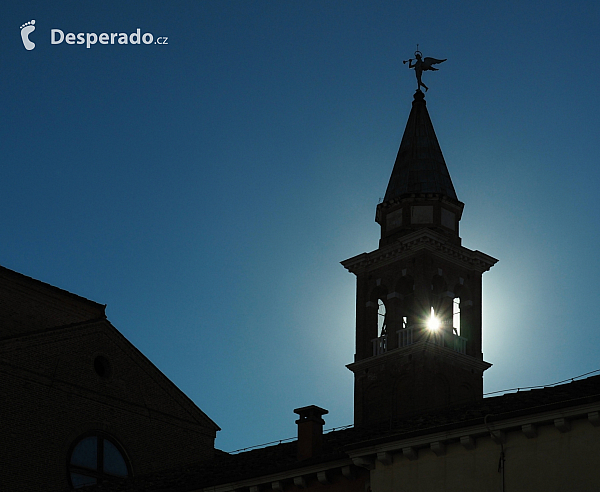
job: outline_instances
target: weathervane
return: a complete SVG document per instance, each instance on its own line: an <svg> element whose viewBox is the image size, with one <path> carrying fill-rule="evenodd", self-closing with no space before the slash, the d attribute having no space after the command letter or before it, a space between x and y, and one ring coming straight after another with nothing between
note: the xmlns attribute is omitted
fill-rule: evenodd
<svg viewBox="0 0 600 492"><path fill-rule="evenodd" d="M447 60L445 59L437 59L429 57L422 59L422 53L419 51L417 43L417 49L415 52L415 56L416 60L413 65L413 59L405 60L404 59L403 64L406 64L407 60L409 63L409 68L414 68L418 84L417 91L423 86L427 92L428 87L422 83L421 77L424 70L430 70L435 71L439 69L433 67L432 65L441 63Z"/></svg>

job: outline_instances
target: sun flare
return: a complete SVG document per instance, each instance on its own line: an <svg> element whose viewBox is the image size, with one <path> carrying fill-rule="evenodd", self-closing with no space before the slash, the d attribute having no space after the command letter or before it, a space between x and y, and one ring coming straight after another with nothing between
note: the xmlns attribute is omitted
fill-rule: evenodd
<svg viewBox="0 0 600 492"><path fill-rule="evenodd" d="M435 314L433 307L431 307L431 311L430 316L427 321L427 328L431 331L436 331L439 329L440 325L440 321L439 319Z"/></svg>

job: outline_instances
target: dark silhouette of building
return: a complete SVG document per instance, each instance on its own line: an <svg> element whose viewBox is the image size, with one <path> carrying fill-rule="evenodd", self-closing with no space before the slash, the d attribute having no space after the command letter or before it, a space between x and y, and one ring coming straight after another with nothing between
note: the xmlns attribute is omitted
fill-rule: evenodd
<svg viewBox="0 0 600 492"><path fill-rule="evenodd" d="M483 396L483 372L491 365L483 361L482 346L482 274L498 261L478 251L473 251L462 246L458 228L464 205L458 200L426 107L423 92L417 91L383 202L377 206L376 220L381 226L380 248L370 253L364 253L343 262L344 266L357 276L356 337L355 363L349 365L355 376L355 425L366 425L458 403L479 401Z"/></svg>
<svg viewBox="0 0 600 492"><path fill-rule="evenodd" d="M600 487L600 376L487 398L482 395L482 374L490 365L482 360L481 275L497 262L493 257L462 247L458 229L464 205L457 198L421 92L417 91L383 203L377 206L376 220L381 226L380 248L342 262L357 278L356 355L349 367L355 376L355 426L323 433L325 409L312 405L296 409L299 439L232 454L213 449L216 426L106 321L103 306L10 271L0 269L0 367L2 407L0 461L2 490L61 491L87 484L100 491L159 492L283 492L524 491L597 491Z"/></svg>
<svg viewBox="0 0 600 492"><path fill-rule="evenodd" d="M10 270L0 267L0 444L0 489L4 491L58 491L85 484L92 484L111 477L139 475L188 463L195 463L213 457L217 425L210 419L106 320L104 306Z"/></svg>

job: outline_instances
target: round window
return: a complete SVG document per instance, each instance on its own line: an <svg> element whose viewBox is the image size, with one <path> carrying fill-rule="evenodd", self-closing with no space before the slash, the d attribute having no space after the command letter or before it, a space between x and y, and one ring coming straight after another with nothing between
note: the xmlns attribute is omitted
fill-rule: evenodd
<svg viewBox="0 0 600 492"><path fill-rule="evenodd" d="M118 446L114 440L103 434L98 433L80 438L74 445L70 453L68 466L70 482L73 488L99 484L105 479L114 478L128 478L131 474L130 464L126 461L124 451Z"/></svg>

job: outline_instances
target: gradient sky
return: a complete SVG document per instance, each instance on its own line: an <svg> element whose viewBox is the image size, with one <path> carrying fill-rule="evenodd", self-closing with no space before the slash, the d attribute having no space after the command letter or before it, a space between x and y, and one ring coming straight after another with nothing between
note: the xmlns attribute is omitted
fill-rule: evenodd
<svg viewBox="0 0 600 492"><path fill-rule="evenodd" d="M216 446L227 451L295 436L295 407L315 404L328 409L326 428L352 423L352 373L344 367L354 359L354 279L338 262L378 246L375 207L385 191L416 88L414 72L401 63L419 46L424 55L448 59L437 72L425 74L428 108L459 198L466 205L460 229L464 244L501 260L484 277L484 359L494 364L485 374L485 392L550 383L600 369L600 294L599 114L600 5L591 1L421 2L304 0L232 1L5 0L1 5L0 138L0 261L2 265L106 305L109 320L221 427ZM49 32L136 32L168 37L168 45L51 45ZM35 18L34 49L28 52L21 43L20 26Z"/></svg>

